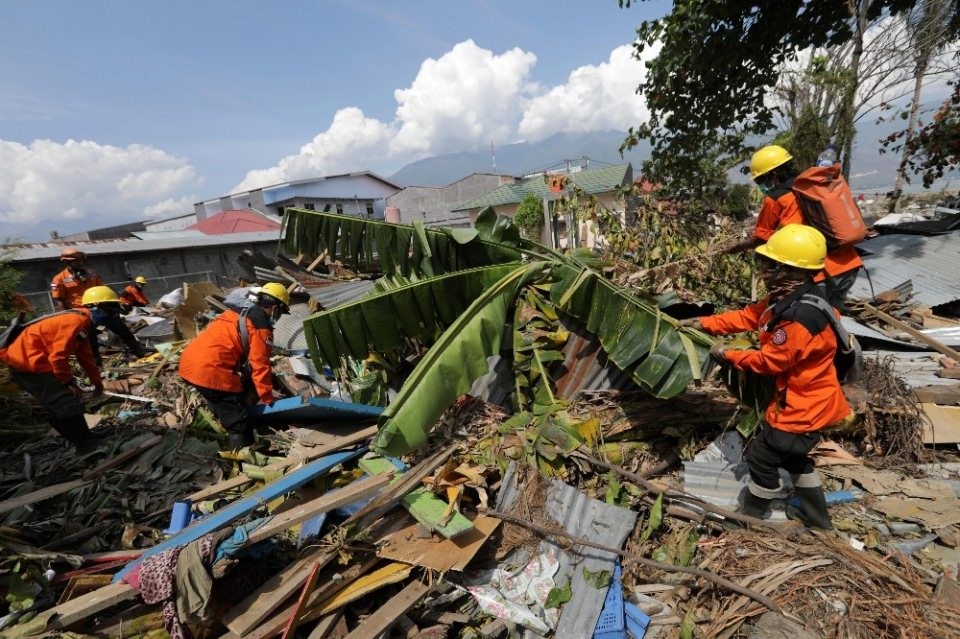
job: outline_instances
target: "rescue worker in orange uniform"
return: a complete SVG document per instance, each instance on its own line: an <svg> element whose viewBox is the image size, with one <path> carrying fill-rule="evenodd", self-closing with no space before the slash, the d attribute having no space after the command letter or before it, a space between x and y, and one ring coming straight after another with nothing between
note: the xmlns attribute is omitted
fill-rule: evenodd
<svg viewBox="0 0 960 639"><path fill-rule="evenodd" d="M99 275L94 271L86 267L86 254L82 251L73 248L69 248L62 251L60 261L66 266L63 270L55 275L51 282L51 293L55 306L55 310L64 310L81 307L83 293L91 287L104 285Z"/></svg>
<svg viewBox="0 0 960 639"><path fill-rule="evenodd" d="M82 298L85 291L95 286L104 286L99 274L86 267L86 253L72 248L63 250L60 260L66 264L66 268L55 276L51 282L51 295L57 308L61 310L83 307ZM100 313L94 318L96 326L103 326L120 337L132 354L139 358L146 356L147 352L132 333L124 321L119 317L119 313ZM95 330L91 334L91 343L96 361L100 362L99 346Z"/></svg>
<svg viewBox="0 0 960 639"><path fill-rule="evenodd" d="M7 348L0 350L0 360L10 368L12 379L26 391L38 399L47 412L47 418L52 428L76 447L84 450L96 440L86 426L81 390L71 370L70 359L74 355L94 387L96 395L103 391L101 375L94 359L89 336L95 328L92 315L111 305L119 307L117 294L105 285L88 288L82 296L82 307L40 318L28 324Z"/></svg>
<svg viewBox="0 0 960 639"><path fill-rule="evenodd" d="M814 277L825 267L826 240L819 231L810 226L791 224L776 231L767 242L756 249L768 297L743 309L678 322L678 326L698 328L710 334L723 335L748 331L758 331L760 348L744 350L728 348L720 340L711 348L711 355L740 369L775 377L775 392L767 407L757 433L748 446L745 455L750 477L741 510L745 514L761 518L782 487L777 468L784 468L791 476L800 505L799 511L788 507L787 515L822 529L832 528L819 476L807 454L819 443L821 430L848 418L852 411L841 389L834 362L838 341L824 314L814 306L799 302L803 294L821 294Z"/></svg>
<svg viewBox="0 0 960 639"><path fill-rule="evenodd" d="M282 284L268 282L258 293L256 303L242 311L248 342L245 356L240 329L241 314L231 309L226 310L206 326L201 333L188 344L181 354L179 369L180 376L196 388L228 432L228 445L231 450L253 444L253 427L245 396L245 386L251 384L260 403L270 405L274 402L272 373L270 363L274 322L283 314L289 312L289 293Z"/></svg>
<svg viewBox="0 0 960 639"><path fill-rule="evenodd" d="M777 229L790 224L805 224L804 216L792 188L798 172L792 156L785 148L777 145L767 145L753 154L750 164L751 177L765 194L752 237L726 248L726 253L734 253L753 248L769 240ZM856 281L859 270L863 263L855 248L851 245L838 247L826 255L824 271L816 276L816 281L833 307L842 308L847 293Z"/></svg>
<svg viewBox="0 0 960 639"><path fill-rule="evenodd" d="M150 304L149 300L143 292L143 287L147 284L147 280L143 275L135 277L134 283L127 286L120 295L120 302L125 312L129 312L133 307L144 307Z"/></svg>

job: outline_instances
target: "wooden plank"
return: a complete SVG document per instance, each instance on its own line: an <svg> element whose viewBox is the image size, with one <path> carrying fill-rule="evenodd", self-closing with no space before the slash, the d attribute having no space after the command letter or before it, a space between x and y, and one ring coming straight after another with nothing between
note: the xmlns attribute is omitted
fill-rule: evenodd
<svg viewBox="0 0 960 639"><path fill-rule="evenodd" d="M43 616L49 615L46 630L64 629L73 624L87 618L120 602L136 598L139 594L133 587L125 583L114 583L66 602L47 611Z"/></svg>
<svg viewBox="0 0 960 639"><path fill-rule="evenodd" d="M319 514L347 505L374 494L389 482L391 478L391 474L383 474L357 480L342 488L334 490L283 513L273 516L270 521L251 533L248 540L249 545L273 536Z"/></svg>
<svg viewBox="0 0 960 639"><path fill-rule="evenodd" d="M301 622L306 622L321 616L313 610L318 603L324 600L357 578L374 565L376 559L361 565L352 565L340 573L336 574L328 581L311 592L304 607L306 613L302 615ZM246 635L243 639L267 639L281 632L293 609L293 605L289 605ZM221 637L221 639L234 639L238 636L231 632Z"/></svg>
<svg viewBox="0 0 960 639"><path fill-rule="evenodd" d="M325 639L340 621L343 614L342 610L338 610L321 618L317 624L306 639Z"/></svg>
<svg viewBox="0 0 960 639"><path fill-rule="evenodd" d="M140 445L132 449L119 454L105 461L87 472L79 479L52 485L0 502L0 514L10 511L23 506L46 500L86 485L99 476L112 469L139 455L162 440L162 436L156 435Z"/></svg>
<svg viewBox="0 0 960 639"><path fill-rule="evenodd" d="M937 385L916 388L912 389L913 393L918 401L922 403L930 403L944 405L953 405L960 404L960 385L947 386Z"/></svg>
<svg viewBox="0 0 960 639"><path fill-rule="evenodd" d="M418 580L414 580L371 615L366 618L364 622L348 634L345 639L375 639L388 630L397 622L399 618L426 596L430 591L431 587Z"/></svg>
<svg viewBox="0 0 960 639"><path fill-rule="evenodd" d="M441 572L452 570L463 571L486 540L501 522L496 518L480 515L473 521L474 529L454 539L442 539L432 536L426 539L419 537L418 532L419 524L415 523L382 537L378 545L377 555L387 559L409 563Z"/></svg>
<svg viewBox="0 0 960 639"><path fill-rule="evenodd" d="M163 551L192 542L249 513L259 506L287 492L296 489L340 464L364 453L366 449L361 448L355 451L342 452L320 458L301 468L296 469L276 481L208 516L196 523L184 529L176 535L144 551L141 557L129 564L114 577L114 581L118 582L129 573L146 558Z"/></svg>
<svg viewBox="0 0 960 639"><path fill-rule="evenodd" d="M865 303L863 308L885 322L909 334L916 339L930 346L936 350L951 357L956 361L960 361L960 353L925 334L906 323L870 305Z"/></svg>
<svg viewBox="0 0 960 639"><path fill-rule="evenodd" d="M922 422L922 444L945 444L960 443L960 407L954 406L943 406L925 403L920 405L928 418Z"/></svg>
<svg viewBox="0 0 960 639"><path fill-rule="evenodd" d="M311 568L310 573L292 612L289 617L289 621L281 635L281 639L289 639L296 629L305 604L309 595L315 586L320 567L319 562L314 562Z"/></svg>
<svg viewBox="0 0 960 639"><path fill-rule="evenodd" d="M370 427L342 436L334 436L332 441L316 447L305 454L289 457L284 460L263 467L263 472L276 471L282 471L293 465L314 459L349 446L363 442L377 434L377 426ZM201 490L187 497L193 502L201 501L215 495L237 487L254 480L242 473L237 477L219 482L214 485Z"/></svg>
<svg viewBox="0 0 960 639"><path fill-rule="evenodd" d="M325 259L327 254L327 250L325 249L305 268L309 272L314 272L317 266L319 266Z"/></svg>
<svg viewBox="0 0 960 639"><path fill-rule="evenodd" d="M270 613L286 601L306 580L310 566L316 561L322 567L328 564L337 556L336 552L317 551L291 564L282 570L229 611L221 619L222 623L235 635L246 637L268 617Z"/></svg>

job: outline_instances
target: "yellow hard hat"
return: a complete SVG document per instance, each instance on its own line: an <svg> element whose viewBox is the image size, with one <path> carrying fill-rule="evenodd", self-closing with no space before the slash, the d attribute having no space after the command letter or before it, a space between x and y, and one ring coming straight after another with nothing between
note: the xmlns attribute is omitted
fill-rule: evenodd
<svg viewBox="0 0 960 639"><path fill-rule="evenodd" d="M142 276L137 276L134 281L138 284L143 285L147 284L148 281L144 276L140 275Z"/></svg>
<svg viewBox="0 0 960 639"><path fill-rule="evenodd" d="M750 169L752 180L791 160L793 156L783 147L776 145L769 145L760 149L753 154L750 163Z"/></svg>
<svg viewBox="0 0 960 639"><path fill-rule="evenodd" d="M289 294L285 286L279 283L271 282L264 285L260 290L259 294L263 296L265 295L283 304L284 306L289 307Z"/></svg>
<svg viewBox="0 0 960 639"><path fill-rule="evenodd" d="M82 305L89 306L104 303L119 303L118 295L110 288L106 286L95 286L84 291L82 298Z"/></svg>
<svg viewBox="0 0 960 639"><path fill-rule="evenodd" d="M789 224L776 231L765 244L759 246L755 249L757 253L777 262L802 269L819 270L824 267L824 261L827 251L825 237L820 231L810 226L799 224Z"/></svg>

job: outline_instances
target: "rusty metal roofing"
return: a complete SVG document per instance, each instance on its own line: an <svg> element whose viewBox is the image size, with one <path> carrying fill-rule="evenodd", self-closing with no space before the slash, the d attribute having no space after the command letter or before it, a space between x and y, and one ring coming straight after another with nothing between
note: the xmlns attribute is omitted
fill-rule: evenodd
<svg viewBox="0 0 960 639"><path fill-rule="evenodd" d="M851 296L869 300L874 294L893 288L907 280L913 280L913 297L909 301L930 307L934 307L960 299L960 238L958 232L938 236L908 235L902 234L881 236L861 243L857 247L863 254L863 260L868 273L861 272L850 292Z"/></svg>

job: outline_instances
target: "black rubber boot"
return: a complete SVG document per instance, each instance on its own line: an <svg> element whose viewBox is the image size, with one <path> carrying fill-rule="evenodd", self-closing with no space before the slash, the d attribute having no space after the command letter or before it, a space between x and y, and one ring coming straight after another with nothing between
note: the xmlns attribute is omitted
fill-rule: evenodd
<svg viewBox="0 0 960 639"><path fill-rule="evenodd" d="M822 486L814 487L795 487L795 493L800 501L800 508L788 504L785 510L787 516L791 519L799 520L809 527L832 531L833 527L829 514Z"/></svg>
<svg viewBox="0 0 960 639"><path fill-rule="evenodd" d="M236 450L251 445L253 442L253 436L243 433L229 433L227 448L229 450Z"/></svg>
<svg viewBox="0 0 960 639"><path fill-rule="evenodd" d="M756 496L749 489L744 492L743 502L738 512L745 515L757 518L763 518L772 500Z"/></svg>

